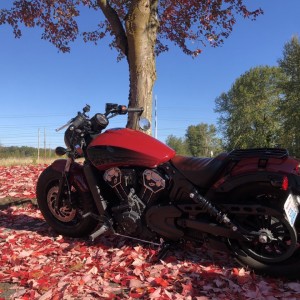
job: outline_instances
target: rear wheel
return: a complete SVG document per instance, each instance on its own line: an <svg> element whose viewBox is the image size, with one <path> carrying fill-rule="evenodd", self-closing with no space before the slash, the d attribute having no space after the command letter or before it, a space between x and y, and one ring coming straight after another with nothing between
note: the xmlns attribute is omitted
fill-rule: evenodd
<svg viewBox="0 0 300 300"><path fill-rule="evenodd" d="M263 211L249 211L249 213L237 214L233 216L235 222L248 231L258 232L259 234L252 241L244 241L228 240L229 246L234 253L238 263L257 272L273 276L281 276L293 278L300 277L299 271L300 265L300 249L297 240L299 229L293 227L285 217L283 213L283 204L287 197L287 193L278 190L266 185L257 185L255 186L247 186L236 191L231 197L235 203L250 205L256 204L264 207Z"/></svg>
<svg viewBox="0 0 300 300"><path fill-rule="evenodd" d="M93 212L95 209L90 193L85 193L79 190L79 189L75 184L71 184L69 187L71 194L69 199L68 193L63 193L63 203L60 209L56 208L57 197L59 188L59 181L61 177L61 173L52 169L51 165L44 170L38 179L36 192L37 196L37 201L39 208L48 224L58 233L66 236L75 237L83 237L91 233L98 223L90 217L83 218L84 213Z"/></svg>

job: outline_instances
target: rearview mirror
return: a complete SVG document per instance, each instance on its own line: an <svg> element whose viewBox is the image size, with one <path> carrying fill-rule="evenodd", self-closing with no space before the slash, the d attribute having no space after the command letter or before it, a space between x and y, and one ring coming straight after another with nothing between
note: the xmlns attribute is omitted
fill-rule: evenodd
<svg viewBox="0 0 300 300"><path fill-rule="evenodd" d="M141 130L146 131L150 129L151 125L150 121L146 118L143 117L139 119L139 126Z"/></svg>

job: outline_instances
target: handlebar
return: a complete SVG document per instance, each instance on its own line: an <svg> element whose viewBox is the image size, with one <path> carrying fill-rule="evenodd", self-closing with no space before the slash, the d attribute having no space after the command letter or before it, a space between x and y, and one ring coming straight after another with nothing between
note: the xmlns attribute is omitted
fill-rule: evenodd
<svg viewBox="0 0 300 300"><path fill-rule="evenodd" d="M74 126L74 130L75 129L79 127L84 124L85 121L88 116L85 114L88 113L90 110L90 105L86 104L86 106L82 109L83 113L79 112L75 118L73 118L64 125L54 130L57 132L71 125Z"/></svg>
<svg viewBox="0 0 300 300"><path fill-rule="evenodd" d="M141 113L145 110L142 108L127 108L127 111L130 112L137 112Z"/></svg>
<svg viewBox="0 0 300 300"><path fill-rule="evenodd" d="M129 112L136 112L141 113L145 110L142 108L128 108L128 107L124 105L120 105L112 103L106 103L105 114L107 116L111 113L115 115L117 114L124 115L122 114L126 114Z"/></svg>
<svg viewBox="0 0 300 300"><path fill-rule="evenodd" d="M70 124L71 126L72 120L70 120L70 121L60 127L54 130L57 132L69 126Z"/></svg>
<svg viewBox="0 0 300 300"><path fill-rule="evenodd" d="M141 113L145 110L142 108L128 108L128 107L124 105L120 105L112 103L106 103L105 112L104 116L108 119L117 115L123 115L129 113ZM83 108L83 112L78 112L77 116L75 117L69 121L64 125L56 129L57 132L65 128L65 127L72 126L74 127L73 130L76 129L85 124L85 123L88 119L88 116L85 114L90 111L90 107L91 106L87 105ZM108 117L109 113L110 114L112 115Z"/></svg>

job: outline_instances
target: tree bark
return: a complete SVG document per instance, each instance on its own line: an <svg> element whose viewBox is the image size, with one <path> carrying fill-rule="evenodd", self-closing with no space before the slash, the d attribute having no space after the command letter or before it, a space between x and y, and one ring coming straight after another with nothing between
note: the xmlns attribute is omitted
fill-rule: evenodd
<svg viewBox="0 0 300 300"><path fill-rule="evenodd" d="M129 66L130 85L129 98L129 107L143 107L144 109L143 116L147 118L151 121L152 117L152 96L154 83L156 79L155 48L158 24L157 13L157 0L132 0L130 9L126 19L126 32L128 47L127 57ZM127 127L129 128L138 129L138 120L139 116L135 113L131 113L128 117ZM149 129L149 134L151 133L151 129Z"/></svg>
<svg viewBox="0 0 300 300"><path fill-rule="evenodd" d="M124 55L127 56L128 52L128 48L127 39L125 32L119 17L116 11L112 8L107 0L97 0L98 5L102 11L105 16L107 20L110 24L112 28L114 34L116 38L117 47L121 50Z"/></svg>
<svg viewBox="0 0 300 300"><path fill-rule="evenodd" d="M119 48L127 58L129 69L129 102L128 106L133 108L142 107L144 108L143 116L152 121L152 98L153 88L156 78L155 45L156 44L157 30L159 25L157 13L158 0L131 0L129 10L125 20L125 31L115 10L110 5L108 0L97 0L98 5L101 9L109 22L116 37L116 41ZM139 115L136 113L129 113L126 127L134 129L138 129L138 123ZM147 132L151 135L151 127Z"/></svg>

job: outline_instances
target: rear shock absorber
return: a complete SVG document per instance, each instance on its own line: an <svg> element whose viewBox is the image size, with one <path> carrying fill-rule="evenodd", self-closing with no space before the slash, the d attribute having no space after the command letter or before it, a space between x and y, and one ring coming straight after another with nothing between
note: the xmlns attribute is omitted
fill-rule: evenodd
<svg viewBox="0 0 300 300"><path fill-rule="evenodd" d="M213 205L212 204L208 199L206 199L197 192L197 190L195 190L189 195L191 199L192 199L199 204L200 204L202 209L207 210L207 212L219 222L219 223L224 224L233 231L236 232L239 228L229 219L227 215Z"/></svg>

